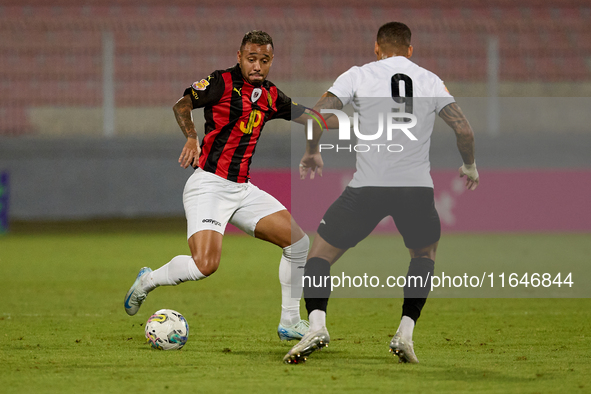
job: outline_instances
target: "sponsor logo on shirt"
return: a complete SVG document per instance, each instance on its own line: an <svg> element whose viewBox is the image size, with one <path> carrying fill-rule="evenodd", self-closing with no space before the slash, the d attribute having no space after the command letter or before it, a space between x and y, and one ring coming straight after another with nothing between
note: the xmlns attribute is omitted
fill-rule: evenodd
<svg viewBox="0 0 591 394"><path fill-rule="evenodd" d="M249 114L249 119L246 125L245 126L244 121L240 121L240 130L245 134L251 134L254 128L258 127L261 123L263 116L262 112L258 110L254 110Z"/></svg>

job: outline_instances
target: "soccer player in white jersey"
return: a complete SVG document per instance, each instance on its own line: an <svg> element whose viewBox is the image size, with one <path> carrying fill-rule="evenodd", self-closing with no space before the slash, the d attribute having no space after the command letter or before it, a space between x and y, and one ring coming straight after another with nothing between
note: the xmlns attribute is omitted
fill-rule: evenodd
<svg viewBox="0 0 591 394"><path fill-rule="evenodd" d="M360 120L359 130L367 136L379 128L376 114L383 102L399 111L416 116L416 126L404 132L393 133L388 141L385 133L371 144L375 147L380 144L400 145L403 149L357 152L356 171L353 179L342 194L325 213L308 256L304 277L304 295L309 316L310 330L284 357L285 363L297 363L305 360L308 355L328 344L330 339L326 326L326 312L331 287L313 287L312 283L321 283L320 278L330 276L330 267L349 249L368 236L383 218L392 216L410 254L411 259L407 276L421 277L424 287L420 286L420 281L407 281L399 328L390 343L390 351L398 356L400 362L419 363L414 351L412 337L414 327L428 296L440 232L440 220L434 204L433 183L430 175L429 144L435 118L437 114L454 130L463 163L459 170L460 177L467 176L466 189L474 190L479 182L474 155L474 135L469 123L441 80L434 74L409 60L413 52L410 29L402 23L392 22L384 25L379 29L375 46L376 61L350 69L337 78L332 87L324 94L315 107L316 112L325 109L342 109L344 105L351 103ZM300 163L300 175L303 180L309 172L322 172L323 164L319 149L321 129L315 129L313 138L307 142L306 152Z"/></svg>

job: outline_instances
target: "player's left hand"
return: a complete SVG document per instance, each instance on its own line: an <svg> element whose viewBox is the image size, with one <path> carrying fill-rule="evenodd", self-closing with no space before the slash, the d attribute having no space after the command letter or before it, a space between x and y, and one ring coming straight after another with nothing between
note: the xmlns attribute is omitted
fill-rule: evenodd
<svg viewBox="0 0 591 394"><path fill-rule="evenodd" d="M198 165L199 156L201 151L200 147L196 138L188 138L186 143L184 147L178 160L182 168L186 168L190 165L194 167Z"/></svg>
<svg viewBox="0 0 591 394"><path fill-rule="evenodd" d="M310 174L310 179L314 179L316 171L321 177L322 175L323 161L320 152L310 153L306 152L301 160L299 165L300 177L302 180L306 178L309 172Z"/></svg>

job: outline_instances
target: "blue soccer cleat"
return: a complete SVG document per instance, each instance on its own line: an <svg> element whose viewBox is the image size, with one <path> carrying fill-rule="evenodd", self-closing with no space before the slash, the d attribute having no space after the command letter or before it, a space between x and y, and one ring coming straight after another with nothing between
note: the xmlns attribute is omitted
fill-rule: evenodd
<svg viewBox="0 0 591 394"><path fill-rule="evenodd" d="M125 297L124 304L125 309L128 315L132 316L136 314L147 296L147 292L144 291L141 286L141 282L143 277L152 271L152 269L148 267L143 267L139 272L137 276L135 281L127 293Z"/></svg>
<svg viewBox="0 0 591 394"><path fill-rule="evenodd" d="M291 326L284 326L281 324L279 324L277 331L279 337L281 341L299 340L308 332L309 328L309 322L305 320L300 320L299 322Z"/></svg>

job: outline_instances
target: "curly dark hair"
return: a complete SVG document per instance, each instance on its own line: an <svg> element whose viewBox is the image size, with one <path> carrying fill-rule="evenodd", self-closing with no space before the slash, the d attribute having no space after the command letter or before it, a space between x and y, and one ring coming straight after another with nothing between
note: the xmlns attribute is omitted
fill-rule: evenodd
<svg viewBox="0 0 591 394"><path fill-rule="evenodd" d="M246 33L243 38L240 48L242 50L247 43L251 43L261 45L266 45L270 44L273 49L274 49L272 37L268 33L258 30L253 30Z"/></svg>

